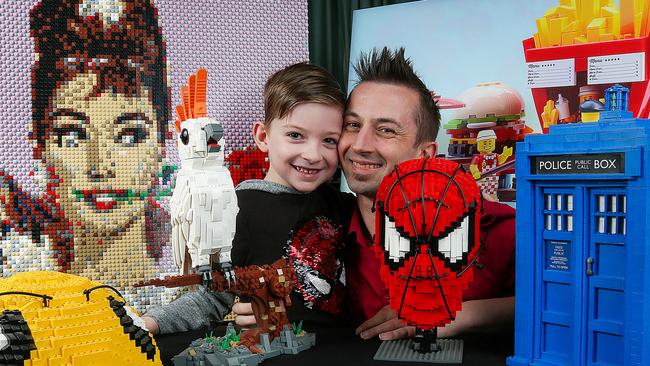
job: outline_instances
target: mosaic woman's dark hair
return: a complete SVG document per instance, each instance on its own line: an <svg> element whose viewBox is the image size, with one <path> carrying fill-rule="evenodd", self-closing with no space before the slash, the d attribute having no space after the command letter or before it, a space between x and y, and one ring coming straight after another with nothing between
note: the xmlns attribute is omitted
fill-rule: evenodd
<svg viewBox="0 0 650 366"><path fill-rule="evenodd" d="M82 97L91 97L107 91L133 96L139 95L141 88L147 89L156 114L158 126L158 142L162 144L166 135L170 107L169 92L167 84L165 46L157 19L158 13L151 0L126 0L119 2L124 7L107 14L107 8L95 9L103 3L87 1L43 0L30 11L30 27L35 46L36 59L32 72L32 133L30 138L35 142L34 157L40 159L52 125L50 115L55 91L80 73L96 73L98 82L91 95Z"/></svg>

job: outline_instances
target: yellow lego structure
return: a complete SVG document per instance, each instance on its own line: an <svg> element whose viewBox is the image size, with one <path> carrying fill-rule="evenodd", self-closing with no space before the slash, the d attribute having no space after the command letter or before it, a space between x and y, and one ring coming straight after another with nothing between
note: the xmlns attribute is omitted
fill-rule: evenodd
<svg viewBox="0 0 650 366"><path fill-rule="evenodd" d="M152 337L139 316L130 306L126 305L120 294L109 286L102 285L79 276L59 272L37 271L16 274L0 282L0 364L3 360L9 364L51 366L82 365L162 365L159 352Z"/></svg>
<svg viewBox="0 0 650 366"><path fill-rule="evenodd" d="M541 116L543 123L543 127L547 128L551 125L557 124L559 117L559 111L555 107L555 102L552 100L548 100L545 105L544 111Z"/></svg>
<svg viewBox="0 0 650 366"><path fill-rule="evenodd" d="M643 37L650 35L650 0L620 0L620 8L616 0L560 0L558 5L547 10L542 17L536 20L538 32L533 35L536 48L608 41L628 38Z"/></svg>

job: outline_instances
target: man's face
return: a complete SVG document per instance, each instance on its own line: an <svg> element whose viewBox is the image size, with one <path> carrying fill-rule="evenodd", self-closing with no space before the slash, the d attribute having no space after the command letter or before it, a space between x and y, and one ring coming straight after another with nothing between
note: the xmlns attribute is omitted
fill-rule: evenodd
<svg viewBox="0 0 650 366"><path fill-rule="evenodd" d="M422 144L416 146L417 125L416 118L419 102L418 92L404 86L375 82L363 82L356 87L350 96L344 118L343 130L338 147L340 160L348 184L351 190L359 195L374 197L381 180L390 173L396 164L403 161L420 157L423 153Z"/></svg>

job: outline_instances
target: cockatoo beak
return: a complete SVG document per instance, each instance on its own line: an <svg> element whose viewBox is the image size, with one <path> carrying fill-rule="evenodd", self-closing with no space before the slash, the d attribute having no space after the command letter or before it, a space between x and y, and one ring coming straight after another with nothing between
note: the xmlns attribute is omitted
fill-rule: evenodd
<svg viewBox="0 0 650 366"><path fill-rule="evenodd" d="M221 151L222 146L218 143L223 137L223 127L219 124L209 124L204 127L205 134L206 132L206 137L208 153Z"/></svg>

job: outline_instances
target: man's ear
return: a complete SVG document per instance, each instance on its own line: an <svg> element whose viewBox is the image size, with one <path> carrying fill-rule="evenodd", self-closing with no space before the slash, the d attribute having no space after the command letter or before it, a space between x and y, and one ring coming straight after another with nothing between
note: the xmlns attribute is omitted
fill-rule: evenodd
<svg viewBox="0 0 650 366"><path fill-rule="evenodd" d="M259 149L263 152L268 152L268 133L267 126L262 122L254 122L253 129L253 135L255 142Z"/></svg>
<svg viewBox="0 0 650 366"><path fill-rule="evenodd" d="M437 148L438 150L437 143L434 141L429 141L421 143L418 149L418 157L421 158L435 158L437 154Z"/></svg>

